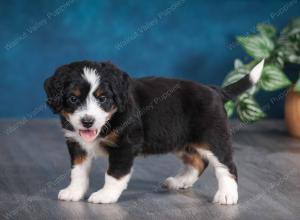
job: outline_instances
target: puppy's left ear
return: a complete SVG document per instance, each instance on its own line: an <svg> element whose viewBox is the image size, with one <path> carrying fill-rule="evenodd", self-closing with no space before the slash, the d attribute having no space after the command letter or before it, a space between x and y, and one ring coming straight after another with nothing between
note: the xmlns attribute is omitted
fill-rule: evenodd
<svg viewBox="0 0 300 220"><path fill-rule="evenodd" d="M62 83L58 80L56 76L52 76L45 80L44 85L44 89L47 95L47 103L50 108L54 114L55 114L59 113L62 109L63 89Z"/></svg>
<svg viewBox="0 0 300 220"><path fill-rule="evenodd" d="M122 72L117 74L115 79L113 83L111 84L112 90L114 94L114 100L117 105L118 111L120 112L124 112L126 109L128 102L129 84L130 78L128 74L124 72Z"/></svg>

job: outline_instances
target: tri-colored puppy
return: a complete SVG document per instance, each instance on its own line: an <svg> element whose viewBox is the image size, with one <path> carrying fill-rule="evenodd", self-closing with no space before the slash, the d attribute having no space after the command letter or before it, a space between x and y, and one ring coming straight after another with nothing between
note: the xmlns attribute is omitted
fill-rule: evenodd
<svg viewBox="0 0 300 220"><path fill-rule="evenodd" d="M234 83L224 88L204 85L184 80L153 77L134 79L109 62L97 62L83 61L69 64L59 67L53 76L45 81L44 87L48 97L47 103L54 113L59 114L70 154L72 167L70 185L59 192L58 198L62 200L77 201L83 198L89 186L89 174L92 159L99 155L108 155L109 166L105 176L105 184L99 191L95 192L89 197L88 201L94 203L112 203L117 201L121 194L126 188L131 176L134 159L138 155L159 154L173 152L183 161L185 168L181 173L174 177L170 177L165 180L164 186L170 189L179 189L191 187L209 164L214 167L218 183L218 189L213 201L222 204L236 204L238 200L237 171L232 158L232 150L231 137L226 114L223 106L226 101L234 98L251 87L259 80L263 67L263 61L253 68L249 75Z"/></svg>

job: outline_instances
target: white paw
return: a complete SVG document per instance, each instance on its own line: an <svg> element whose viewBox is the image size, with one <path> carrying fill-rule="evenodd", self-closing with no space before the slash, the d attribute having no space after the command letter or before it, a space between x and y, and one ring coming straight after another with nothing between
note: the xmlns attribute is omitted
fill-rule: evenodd
<svg viewBox="0 0 300 220"><path fill-rule="evenodd" d="M68 201L78 201L84 197L85 192L86 191L75 187L67 187L67 188L60 190L59 194L58 195L58 199Z"/></svg>
<svg viewBox="0 0 300 220"><path fill-rule="evenodd" d="M118 199L120 197L120 193L115 192L111 190L100 189L99 191L92 193L88 200L88 202L95 203L115 203Z"/></svg>
<svg viewBox="0 0 300 220"><path fill-rule="evenodd" d="M192 186L194 184L188 183L190 182L185 181L182 179L174 177L169 177L164 181L163 186L164 187L172 190L185 189L186 189Z"/></svg>
<svg viewBox="0 0 300 220"><path fill-rule="evenodd" d="M218 190L214 197L214 203L218 203L224 205L232 205L237 204L238 198L238 192L236 187L231 188L229 187L226 188Z"/></svg>

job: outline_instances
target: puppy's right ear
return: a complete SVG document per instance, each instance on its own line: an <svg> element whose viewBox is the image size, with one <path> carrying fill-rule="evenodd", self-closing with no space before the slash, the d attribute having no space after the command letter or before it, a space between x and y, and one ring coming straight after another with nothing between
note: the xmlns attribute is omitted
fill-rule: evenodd
<svg viewBox="0 0 300 220"><path fill-rule="evenodd" d="M62 107L63 101L63 85L61 81L55 75L45 80L44 85L44 89L47 95L47 103L51 110L56 114L60 112L61 112L63 105Z"/></svg>

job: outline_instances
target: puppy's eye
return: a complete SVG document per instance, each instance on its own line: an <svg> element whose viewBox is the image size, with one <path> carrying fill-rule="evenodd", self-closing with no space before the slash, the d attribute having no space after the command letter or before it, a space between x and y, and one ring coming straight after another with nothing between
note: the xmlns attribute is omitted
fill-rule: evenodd
<svg viewBox="0 0 300 220"><path fill-rule="evenodd" d="M70 103L74 104L78 102L78 98L75 96L70 96L68 99Z"/></svg>
<svg viewBox="0 0 300 220"><path fill-rule="evenodd" d="M107 97L103 96L99 96L101 97L98 97L99 102L101 103L105 103L107 101Z"/></svg>

